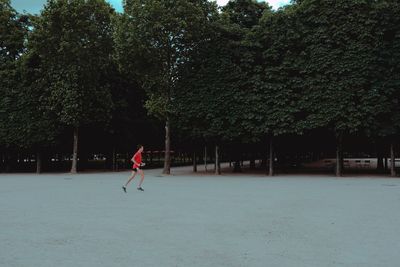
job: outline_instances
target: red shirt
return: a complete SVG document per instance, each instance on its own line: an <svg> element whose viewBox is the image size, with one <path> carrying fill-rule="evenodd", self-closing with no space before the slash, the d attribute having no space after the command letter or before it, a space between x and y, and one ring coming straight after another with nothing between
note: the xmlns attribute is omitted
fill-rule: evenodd
<svg viewBox="0 0 400 267"><path fill-rule="evenodd" d="M136 153L133 157L133 159L136 163L133 164L133 168L137 168L141 166L140 165L142 162L142 156L140 152L136 152ZM139 164L136 164L137 163Z"/></svg>

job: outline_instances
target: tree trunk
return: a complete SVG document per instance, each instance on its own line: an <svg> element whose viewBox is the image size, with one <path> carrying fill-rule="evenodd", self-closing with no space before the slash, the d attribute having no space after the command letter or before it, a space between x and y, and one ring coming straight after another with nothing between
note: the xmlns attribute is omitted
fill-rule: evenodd
<svg viewBox="0 0 400 267"><path fill-rule="evenodd" d="M238 172L242 172L242 170L240 164L240 160L235 160L234 163L234 168L233 172L238 173Z"/></svg>
<svg viewBox="0 0 400 267"><path fill-rule="evenodd" d="M117 163L116 148L114 144L112 154L112 170L115 171L117 170Z"/></svg>
<svg viewBox="0 0 400 267"><path fill-rule="evenodd" d="M36 173L39 174L41 173L42 169L42 154L38 151L36 155Z"/></svg>
<svg viewBox="0 0 400 267"><path fill-rule="evenodd" d="M341 177L342 175L343 157L342 152L342 134L339 134L337 138L337 142L336 157L336 175L337 177Z"/></svg>
<svg viewBox="0 0 400 267"><path fill-rule="evenodd" d="M388 169L388 159L389 158L385 157L384 162L384 170L387 171Z"/></svg>
<svg viewBox="0 0 400 267"><path fill-rule="evenodd" d="M274 174L274 151L273 142L273 138L271 135L269 142L270 140L269 151L269 176L273 176Z"/></svg>
<svg viewBox="0 0 400 267"><path fill-rule="evenodd" d="M193 172L197 172L197 164L196 153L194 150L193 155Z"/></svg>
<svg viewBox="0 0 400 267"><path fill-rule="evenodd" d="M9 162L8 157L7 150L6 150L3 155L3 169L2 167L3 172L7 172L8 166L9 166Z"/></svg>
<svg viewBox="0 0 400 267"><path fill-rule="evenodd" d="M390 168L391 172L391 176L394 177L396 176L395 165L395 157L394 144L395 143L391 142L390 149L391 163Z"/></svg>
<svg viewBox="0 0 400 267"><path fill-rule="evenodd" d="M207 148L205 145L204 152L204 162L205 170L207 173Z"/></svg>
<svg viewBox="0 0 400 267"><path fill-rule="evenodd" d="M2 153L0 153L0 172L4 171L3 170L4 164L4 154Z"/></svg>
<svg viewBox="0 0 400 267"><path fill-rule="evenodd" d="M240 173L242 172L241 163L242 151L240 149L242 148L238 147L233 153L234 153L234 158L233 167L234 165L233 172L236 173Z"/></svg>
<svg viewBox="0 0 400 267"><path fill-rule="evenodd" d="M217 144L215 147L215 173L216 175L220 175L221 173L219 158L219 148Z"/></svg>
<svg viewBox="0 0 400 267"><path fill-rule="evenodd" d="M254 153L251 153L250 156L250 169L254 169L256 168L255 157Z"/></svg>
<svg viewBox="0 0 400 267"><path fill-rule="evenodd" d="M382 171L384 170L384 164L382 155L379 153L378 152L377 163L377 170Z"/></svg>
<svg viewBox="0 0 400 267"><path fill-rule="evenodd" d="M266 168L267 164L266 163L266 159L261 159L260 166L260 168Z"/></svg>
<svg viewBox="0 0 400 267"><path fill-rule="evenodd" d="M170 153L170 123L169 118L166 119L165 132L165 152L164 165L163 174L165 174L169 175L170 173L171 160Z"/></svg>
<svg viewBox="0 0 400 267"><path fill-rule="evenodd" d="M12 159L11 156L6 154L5 157L5 172L10 172L11 170L11 163Z"/></svg>
<svg viewBox="0 0 400 267"><path fill-rule="evenodd" d="M217 167L216 160L218 159L214 158L214 165L213 172L216 173ZM216 149L216 148L215 147L215 149Z"/></svg>
<svg viewBox="0 0 400 267"><path fill-rule="evenodd" d="M69 171L73 174L76 174L77 172L78 148L78 127L75 127L74 130L74 134L73 132L74 137L73 144L73 153L72 164L71 171Z"/></svg>

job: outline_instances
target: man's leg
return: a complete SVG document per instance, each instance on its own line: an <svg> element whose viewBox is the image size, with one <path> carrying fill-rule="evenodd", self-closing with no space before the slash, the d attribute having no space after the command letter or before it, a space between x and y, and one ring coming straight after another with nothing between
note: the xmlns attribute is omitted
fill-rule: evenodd
<svg viewBox="0 0 400 267"><path fill-rule="evenodd" d="M126 188L130 182L132 180L133 180L137 172L136 171L132 171L132 173L130 177L126 183L123 187L123 189L126 193Z"/></svg>
<svg viewBox="0 0 400 267"><path fill-rule="evenodd" d="M144 180L144 174L143 170L139 169L140 174L141 176L141 180L140 180L138 188L141 188L141 186Z"/></svg>

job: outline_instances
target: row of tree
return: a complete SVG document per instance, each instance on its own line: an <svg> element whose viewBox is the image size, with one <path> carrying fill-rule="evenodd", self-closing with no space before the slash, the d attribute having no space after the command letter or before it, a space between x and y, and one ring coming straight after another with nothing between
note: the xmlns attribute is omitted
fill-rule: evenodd
<svg viewBox="0 0 400 267"><path fill-rule="evenodd" d="M336 137L325 142L336 142L336 174L341 176L343 165L343 138L352 135L364 135L375 141L384 139L391 144L391 175L395 175L395 161L394 148L400 132L399 110L400 90L400 3L396 1L303 0L295 2L291 5L274 13L268 6L252 1L232 1L225 7L212 31L213 36L201 44L179 83L174 99L173 109L181 126L194 136L213 140L216 144L229 140L240 140L244 142L258 142L265 138L269 138L270 162L270 174L273 175L273 140L277 137L292 135L309 136L313 133L329 132Z"/></svg>
<svg viewBox="0 0 400 267"><path fill-rule="evenodd" d="M2 163L9 166L17 159L17 154L33 152L37 154L37 172L41 170L42 156L51 157L51 153L69 155L73 151L73 156L71 172L77 172L78 136L83 137L80 153L81 158L90 153L106 153L117 150L121 152L134 150L136 141L148 142L152 137L158 139L160 125L146 116L146 112L143 106L144 94L135 80L125 76L119 71L118 64L114 58L114 39L116 12L104 1L49 1L40 15L18 14L11 6L9 0L0 0L0 7L0 36L1 49L0 74L1 78L0 95L0 147ZM159 146L159 142L154 145Z"/></svg>
<svg viewBox="0 0 400 267"><path fill-rule="evenodd" d="M251 0L232 0L222 8L206 0L125 0L123 13L117 13L103 0L49 0L40 15L18 14L11 6L9 0L0 0L0 148L9 156L22 149L36 151L39 170L41 154L48 149L65 147L65 143L71 143L73 159L71 172L77 172L78 136L89 135L88 142L99 143L111 149L132 145L132 140L147 144L159 139L159 125L150 118L154 117L165 123L165 150L164 173L170 173L171 132L180 140L185 149L195 151L205 143L215 144L217 162L220 145L232 147L229 153L239 165L240 155L234 148L239 144L265 144L265 158L269 158L269 174L273 174L276 140L288 140L300 136L335 137L324 142L336 144L336 174L341 176L343 157L342 141L349 136L365 136L368 140L390 142L392 163L394 160L394 148L400 132L400 4L395 0L319 0L297 0L287 7L274 11L266 4Z"/></svg>

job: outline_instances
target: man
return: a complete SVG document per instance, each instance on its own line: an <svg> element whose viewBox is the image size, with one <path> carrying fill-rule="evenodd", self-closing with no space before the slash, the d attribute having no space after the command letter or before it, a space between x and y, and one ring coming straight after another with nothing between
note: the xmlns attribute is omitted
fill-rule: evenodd
<svg viewBox="0 0 400 267"><path fill-rule="evenodd" d="M143 170L140 169L140 167L145 165L146 164L142 163L142 153L144 148L142 145L138 145L138 150L134 155L131 160L133 163L132 169L132 173L130 177L126 183L122 188L126 194L126 187L127 187L131 180L133 180L137 173L139 172L141 176L141 181L140 179L139 185L137 189L140 191L144 191L142 187L141 186L143 182L144 178L144 175Z"/></svg>

